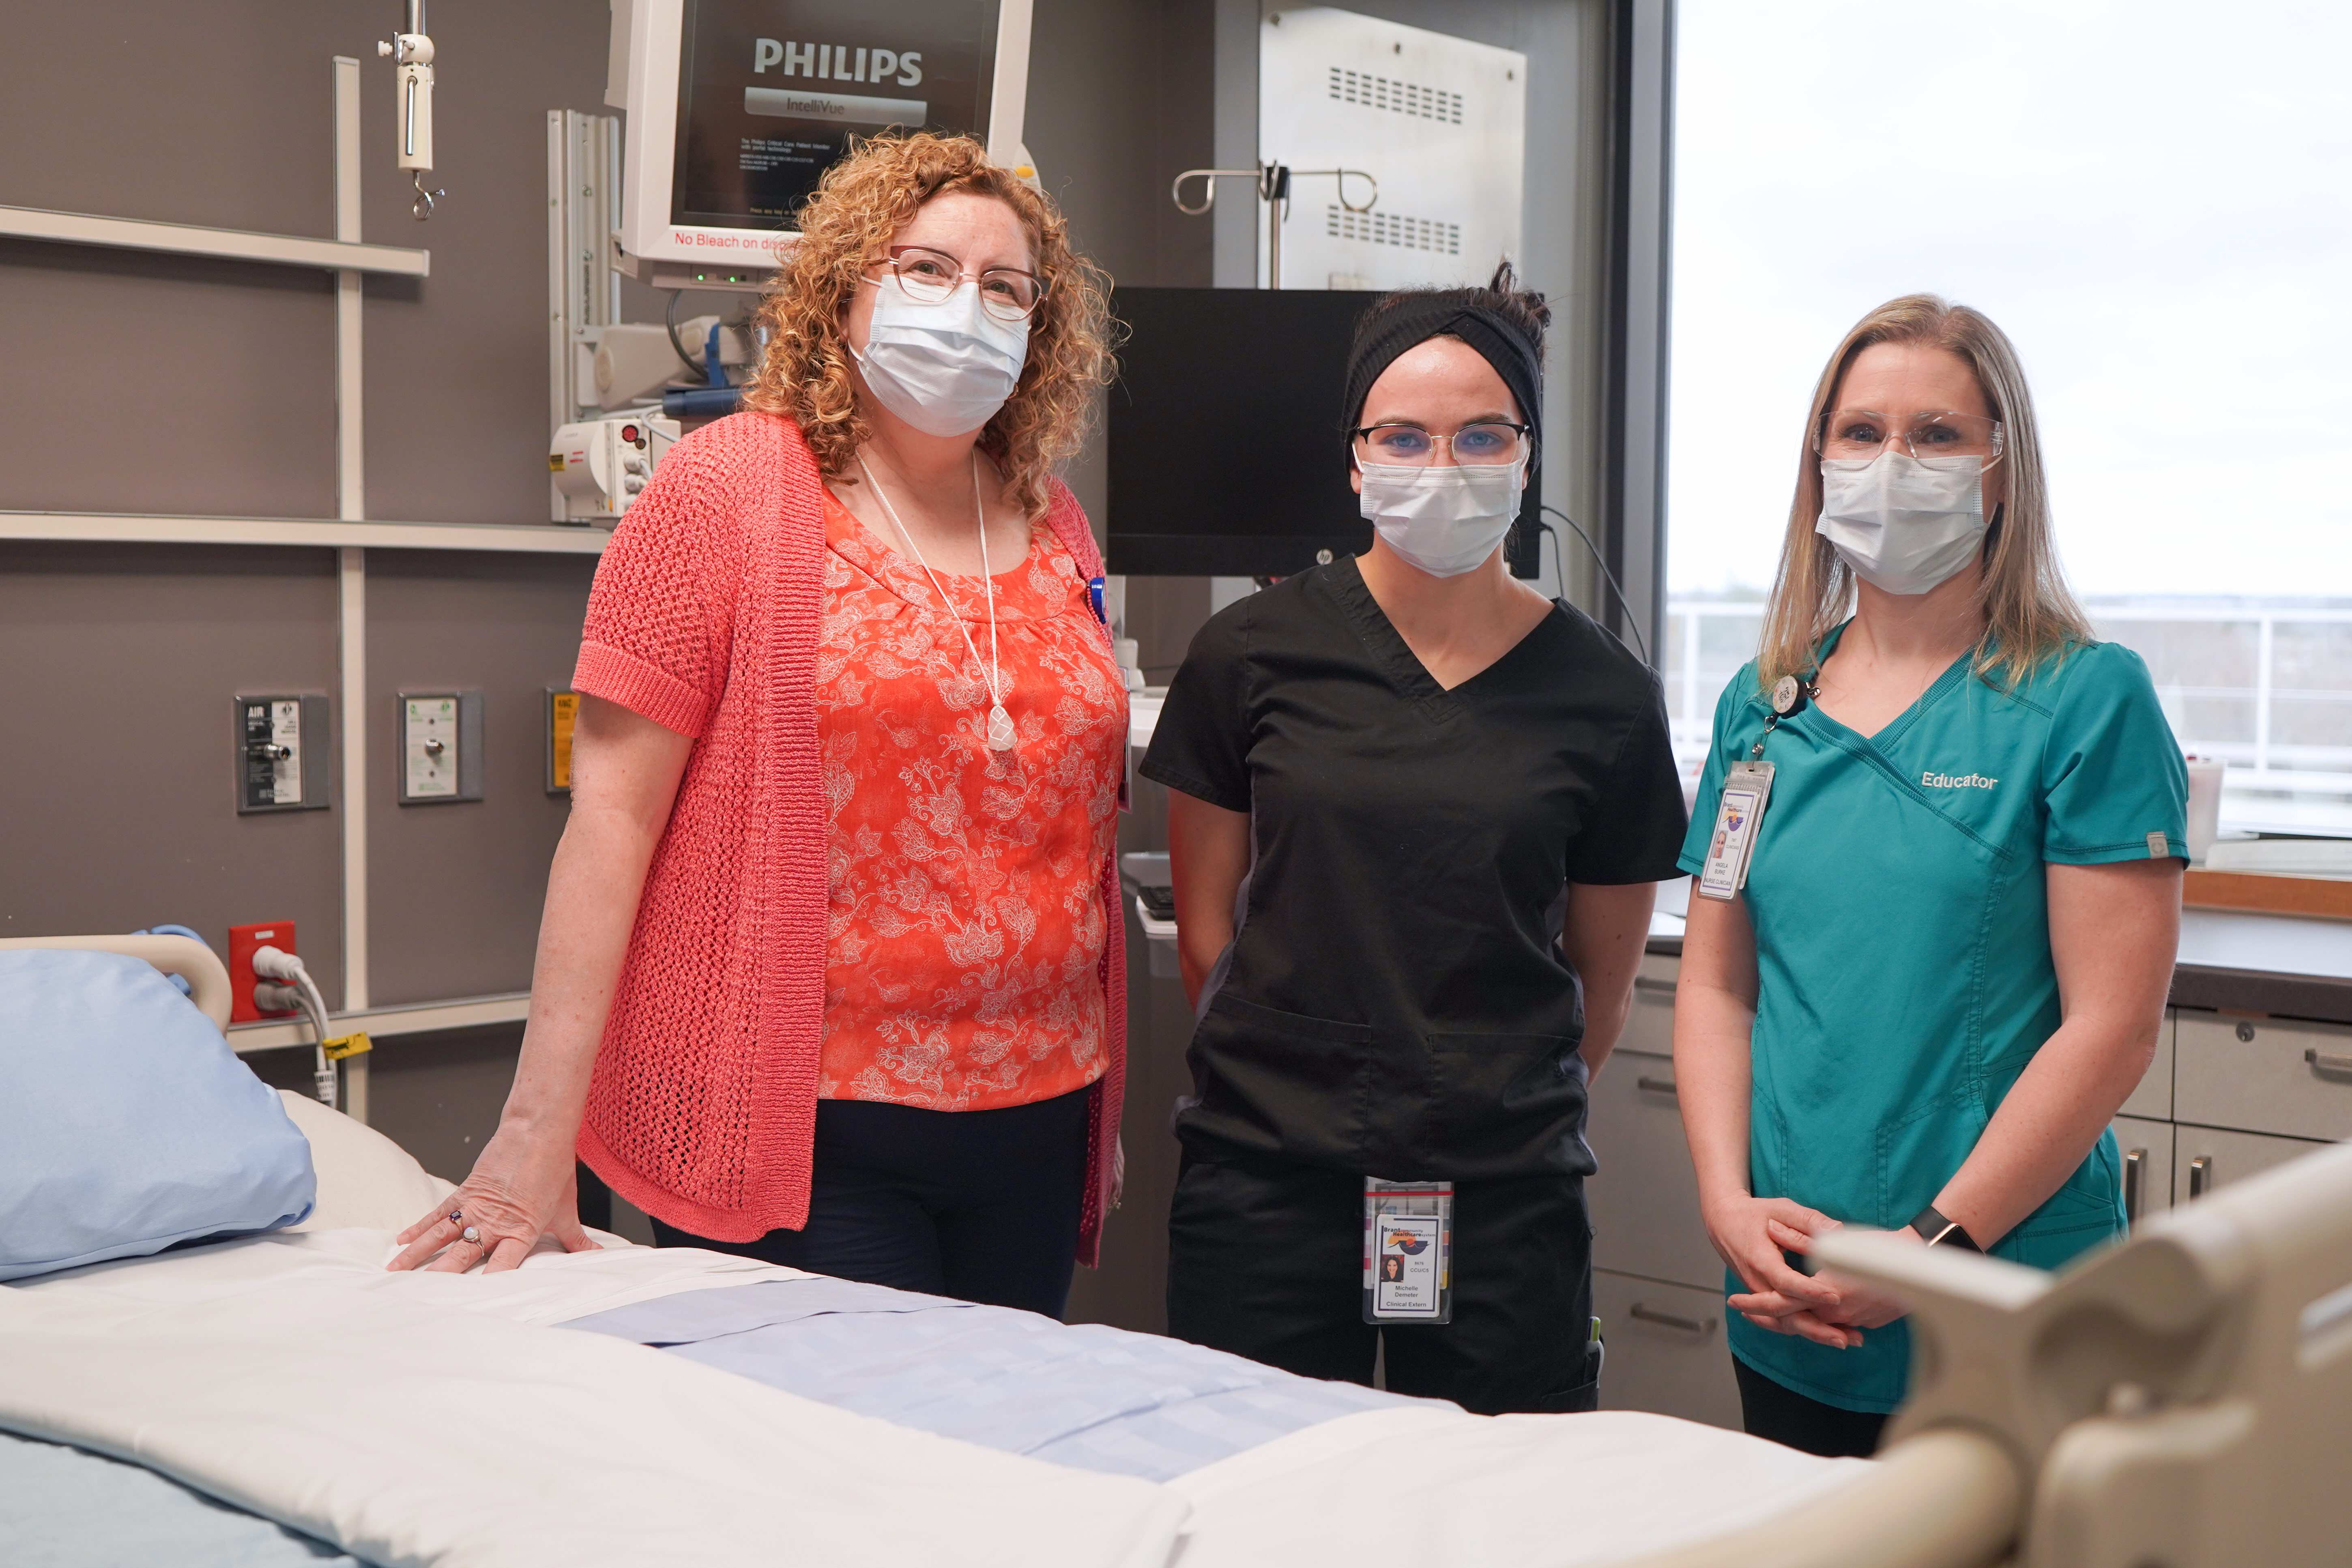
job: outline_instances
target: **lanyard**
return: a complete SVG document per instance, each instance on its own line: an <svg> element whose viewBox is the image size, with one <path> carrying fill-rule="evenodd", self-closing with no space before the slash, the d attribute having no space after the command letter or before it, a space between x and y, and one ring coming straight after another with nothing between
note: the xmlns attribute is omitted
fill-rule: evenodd
<svg viewBox="0 0 2352 1568"><path fill-rule="evenodd" d="M1809 679L1791 674L1781 677L1770 692L1771 711L1748 759L1733 763L1727 772L1715 826L1696 888L1701 896L1728 901L1744 887L1763 815L1770 795L1775 771L1773 764L1763 760L1767 739L1785 717L1792 716L1818 695L1818 687Z"/></svg>

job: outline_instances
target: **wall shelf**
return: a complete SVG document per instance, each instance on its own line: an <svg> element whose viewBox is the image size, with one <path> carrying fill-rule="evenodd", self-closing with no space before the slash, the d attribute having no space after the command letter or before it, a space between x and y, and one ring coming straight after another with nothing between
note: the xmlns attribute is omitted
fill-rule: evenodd
<svg viewBox="0 0 2352 1568"><path fill-rule="evenodd" d="M446 550L601 555L611 537L609 531L599 527L543 524L513 525L67 512L0 510L0 539L43 541Z"/></svg>
<svg viewBox="0 0 2352 1568"><path fill-rule="evenodd" d="M522 992L376 1008L331 1015L331 1022L341 1034L362 1029L374 1040L407 1035L523 1021L529 1014L530 993ZM314 1044L309 1026L297 1018L231 1026L226 1034L233 1049L239 1054Z"/></svg>
<svg viewBox="0 0 2352 1568"><path fill-rule="evenodd" d="M0 236L295 266L422 278L429 275L429 251L355 242L212 228L169 223L0 205Z"/></svg>

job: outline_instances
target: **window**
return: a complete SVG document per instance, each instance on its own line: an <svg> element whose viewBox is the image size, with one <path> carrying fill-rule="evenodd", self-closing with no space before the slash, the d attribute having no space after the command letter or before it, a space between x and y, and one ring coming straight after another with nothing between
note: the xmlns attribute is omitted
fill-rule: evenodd
<svg viewBox="0 0 2352 1568"><path fill-rule="evenodd" d="M1983 309L2015 340L2032 381L2047 448L2060 552L2103 633L2147 658L2185 749L2229 762L2223 829L2352 836L2352 207L2342 172L2352 160L2352 97L2339 63L2352 52L2352 9L2294 0L2242 10L2168 3L2053 5L1986 0L1961 9L1788 7L1683 0L1678 32L1669 614L1662 657L1681 751L1702 756L1716 694L1753 648L1784 525L1810 391L1826 355L1856 317L1896 294L1929 290Z"/></svg>

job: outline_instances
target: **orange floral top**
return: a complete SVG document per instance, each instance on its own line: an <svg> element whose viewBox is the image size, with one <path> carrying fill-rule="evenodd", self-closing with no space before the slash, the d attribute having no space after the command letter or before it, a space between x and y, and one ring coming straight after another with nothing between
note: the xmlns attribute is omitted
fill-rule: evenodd
<svg viewBox="0 0 2352 1568"><path fill-rule="evenodd" d="M1114 842L1128 726L1126 692L1070 554L1048 529L1035 529L1027 558L992 578L1003 696L1019 739L1009 752L987 750L988 605L978 576L937 574L979 652L978 667L920 565L882 544L828 492L824 593L816 674L819 742L828 808L828 941L819 1096L962 1111L1034 1103L1088 1086L1105 1071L1104 994L1097 974L1107 940L1100 881Z"/></svg>

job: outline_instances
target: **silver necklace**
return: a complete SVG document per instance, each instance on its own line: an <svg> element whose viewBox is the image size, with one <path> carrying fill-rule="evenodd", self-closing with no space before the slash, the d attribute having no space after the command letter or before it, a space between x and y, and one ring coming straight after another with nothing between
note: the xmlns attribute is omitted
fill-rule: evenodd
<svg viewBox="0 0 2352 1568"><path fill-rule="evenodd" d="M986 744L990 750L1001 752L1013 749L1017 733L1003 701L1003 689L999 667L996 624L987 549L984 509L981 496L976 449L972 456L972 476L979 531L984 594L988 608L991 657L987 668L987 687L992 701L987 722ZM860 451L856 458L861 470L911 555L924 570L949 616L961 635L975 668L980 663L970 632L884 491L874 478Z"/></svg>

